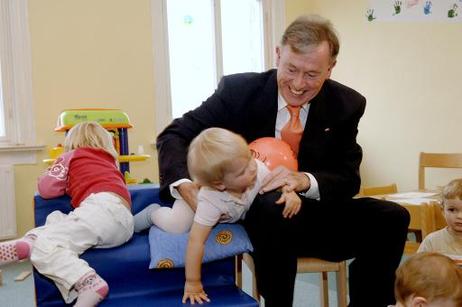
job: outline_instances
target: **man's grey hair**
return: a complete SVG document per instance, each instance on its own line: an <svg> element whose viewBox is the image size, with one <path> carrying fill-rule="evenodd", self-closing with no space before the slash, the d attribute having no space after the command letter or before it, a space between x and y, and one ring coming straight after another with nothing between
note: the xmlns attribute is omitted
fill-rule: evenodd
<svg viewBox="0 0 462 307"><path fill-rule="evenodd" d="M306 53L313 47L318 45L325 41L329 44L330 49L331 59L335 60L339 52L339 40L335 29L330 21L318 15L307 15L299 17L288 26L283 35L281 41L281 46L289 45L294 53Z"/></svg>

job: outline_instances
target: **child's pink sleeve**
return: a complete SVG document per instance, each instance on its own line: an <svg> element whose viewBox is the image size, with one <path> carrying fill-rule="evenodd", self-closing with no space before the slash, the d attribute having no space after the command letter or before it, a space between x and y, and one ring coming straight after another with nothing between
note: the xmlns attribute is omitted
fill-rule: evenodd
<svg viewBox="0 0 462 307"><path fill-rule="evenodd" d="M67 152L58 157L51 167L48 168L38 179L38 191L41 197L48 199L64 195L66 192L68 178L69 164L71 159L73 155L73 152Z"/></svg>

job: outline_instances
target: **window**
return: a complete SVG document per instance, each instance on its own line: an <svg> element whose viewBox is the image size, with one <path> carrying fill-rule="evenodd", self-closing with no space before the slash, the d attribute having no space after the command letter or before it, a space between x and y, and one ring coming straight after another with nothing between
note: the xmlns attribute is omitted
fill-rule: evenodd
<svg viewBox="0 0 462 307"><path fill-rule="evenodd" d="M3 94L2 87L0 86L0 140L4 140L6 139L5 122L5 114L4 109ZM0 76L0 85L3 84L2 82L1 73ZM1 69L1 64L0 66L0 72L2 71Z"/></svg>
<svg viewBox="0 0 462 307"><path fill-rule="evenodd" d="M0 164L7 163L35 163L35 155L30 155L25 152L42 149L35 145L35 136L32 97L31 66L31 57L29 33L29 28L27 20L27 0L1 0L0 5Z"/></svg>
<svg viewBox="0 0 462 307"><path fill-rule="evenodd" d="M212 94L222 76L234 73L252 71L263 71L272 67L274 62L274 50L283 30L284 0L187 0L152 0L154 64L156 92L156 114L157 128L159 132L174 118L179 117L185 112L194 108Z"/></svg>

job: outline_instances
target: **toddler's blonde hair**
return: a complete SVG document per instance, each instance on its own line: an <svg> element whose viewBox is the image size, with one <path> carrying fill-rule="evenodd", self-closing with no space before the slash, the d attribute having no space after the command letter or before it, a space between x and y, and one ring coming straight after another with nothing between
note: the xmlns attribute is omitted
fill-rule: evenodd
<svg viewBox="0 0 462 307"><path fill-rule="evenodd" d="M444 207L446 199L447 200L453 200L455 199L462 200L462 179L455 179L451 181L448 184L442 188L442 206Z"/></svg>
<svg viewBox="0 0 462 307"><path fill-rule="evenodd" d="M453 260L446 256L438 253L430 252L422 252L412 256L398 268L396 272L395 291L395 297L398 302L404 305L406 301L411 295L423 297L430 302L440 299L448 299L454 301L457 306L462 306L462 270Z"/></svg>
<svg viewBox="0 0 462 307"><path fill-rule="evenodd" d="M208 186L212 186L214 182L222 180L225 174L228 170L231 163L238 158L251 159L251 153L247 143L243 137L228 130L221 128L209 128L202 131L190 144L187 158L188 170L193 180L202 185Z"/></svg>
<svg viewBox="0 0 462 307"><path fill-rule="evenodd" d="M73 150L77 148L86 147L103 149L110 154L115 158L117 158L118 154L114 147L112 135L98 123L93 121L85 121L77 124L68 131L65 138L64 144L64 148L65 152Z"/></svg>

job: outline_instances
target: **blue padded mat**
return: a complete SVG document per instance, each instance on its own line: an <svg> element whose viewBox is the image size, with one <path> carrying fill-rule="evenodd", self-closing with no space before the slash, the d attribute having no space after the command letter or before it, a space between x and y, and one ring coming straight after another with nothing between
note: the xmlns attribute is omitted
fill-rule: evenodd
<svg viewBox="0 0 462 307"><path fill-rule="evenodd" d="M189 306L181 304L184 282L184 269L159 269L153 270L148 268L150 259L148 236L148 230L134 235L130 241L119 247L108 249L90 249L81 256L109 283L110 291L108 297L99 306ZM212 301L204 306L259 306L256 301L235 286L234 269L234 257L224 259L203 265L203 284ZM58 290L51 280L34 271L37 306L41 307L65 305ZM59 210L66 213L71 210L69 196L46 200L37 195L34 197L35 211L35 222L37 226L44 224L48 214L55 210ZM132 197L132 213L136 213L142 210L147 205L155 202L160 204L157 185L146 184L148 185L130 185L129 190Z"/></svg>

